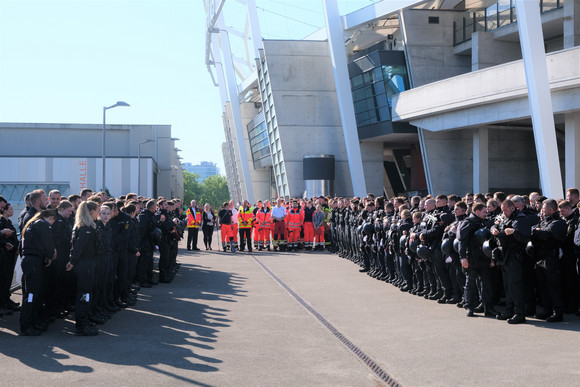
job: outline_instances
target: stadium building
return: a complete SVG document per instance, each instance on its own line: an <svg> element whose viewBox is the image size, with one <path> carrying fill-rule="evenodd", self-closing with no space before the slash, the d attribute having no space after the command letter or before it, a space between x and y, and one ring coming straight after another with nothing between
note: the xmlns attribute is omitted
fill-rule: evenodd
<svg viewBox="0 0 580 387"><path fill-rule="evenodd" d="M564 188L580 185L580 163L576 152L580 143L580 0L445 0L410 2L405 8L395 8L392 1L385 0L341 16L335 0L323 0L326 27L301 40L262 39L255 0L245 0L245 31L235 31L226 26L225 10L235 1L206 1L207 21L206 60L211 77L220 90L226 141L222 147L230 192L235 200L327 194L363 196L367 193L399 195L502 191L517 193L538 190L548 197L563 197ZM242 36L247 55L243 58L234 57L230 40Z"/></svg>

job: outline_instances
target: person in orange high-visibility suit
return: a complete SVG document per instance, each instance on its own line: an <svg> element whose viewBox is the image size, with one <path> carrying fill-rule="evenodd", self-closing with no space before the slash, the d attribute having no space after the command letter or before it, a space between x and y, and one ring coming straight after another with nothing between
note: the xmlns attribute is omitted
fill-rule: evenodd
<svg viewBox="0 0 580 387"><path fill-rule="evenodd" d="M260 199L255 205L254 207L252 221L252 232L253 246L256 251L259 247L259 230L257 216L258 211L263 207L263 203Z"/></svg>
<svg viewBox="0 0 580 387"><path fill-rule="evenodd" d="M199 226L201 225L202 217L201 211L198 210L196 206L196 201L192 200L186 212L187 222L188 237L187 238L187 251L195 250L193 251L200 250L197 246Z"/></svg>
<svg viewBox="0 0 580 387"><path fill-rule="evenodd" d="M221 233L221 239L223 251L227 251L229 247L231 252L235 252L237 248L235 247L234 242L234 238L233 215L232 210L228 202L224 202L222 208L219 212L217 217L218 223L218 227Z"/></svg>
<svg viewBox="0 0 580 387"><path fill-rule="evenodd" d="M232 221L233 231L234 245L237 251L239 249L238 244L238 216L239 212L233 200L230 200L229 205L230 210L231 208L232 214Z"/></svg>
<svg viewBox="0 0 580 387"><path fill-rule="evenodd" d="M292 207L288 210L288 212L286 220L288 232L288 245L289 249L296 251L298 247L298 240L300 236L300 231L302 227L304 219L303 214L298 205L298 202L294 200L292 203Z"/></svg>
<svg viewBox="0 0 580 387"><path fill-rule="evenodd" d="M260 207L256 213L256 227L258 246L258 250L263 250L265 246L269 252L270 250L270 234L272 229L271 212L270 206L268 201L266 201L267 206L261 206L262 202L258 202Z"/></svg>
<svg viewBox="0 0 580 387"><path fill-rule="evenodd" d="M252 238L251 236L253 220L253 208L247 200L244 200L243 205L239 208L238 219L238 223L240 239L240 251L244 251L247 243L248 248L248 252L252 252Z"/></svg>

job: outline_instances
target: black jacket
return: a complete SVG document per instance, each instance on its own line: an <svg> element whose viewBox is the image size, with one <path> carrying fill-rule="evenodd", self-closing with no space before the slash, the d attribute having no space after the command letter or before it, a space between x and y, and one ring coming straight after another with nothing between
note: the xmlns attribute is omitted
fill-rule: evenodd
<svg viewBox="0 0 580 387"><path fill-rule="evenodd" d="M72 228L68 220L63 217L59 214L57 214L57 218L52 226L52 232L53 238L57 252L57 259L61 260L66 261L69 257L71 246Z"/></svg>
<svg viewBox="0 0 580 387"><path fill-rule="evenodd" d="M480 229L485 228L485 221L472 213L466 219L461 222L458 235L459 241L459 254L460 258L468 258L469 268L474 268L489 267L492 261L484 255L482 250L482 246L478 243L474 237L475 232Z"/></svg>
<svg viewBox="0 0 580 387"><path fill-rule="evenodd" d="M117 216L113 218L110 222L113 233L113 247L114 251L121 252L126 252L128 248L131 220L131 216L122 211L119 211Z"/></svg>
<svg viewBox="0 0 580 387"><path fill-rule="evenodd" d="M81 226L80 228L76 228L73 230L72 241L72 245L69 262L75 266L80 260L97 260L99 254L102 249L98 242L97 231L96 229L89 226Z"/></svg>
<svg viewBox="0 0 580 387"><path fill-rule="evenodd" d="M531 232L531 228L528 217L521 212L516 210L515 209L509 218L503 218L499 224L492 226L492 230L497 229L500 233L495 237L502 252L503 262L511 259L522 260L525 255L525 248L527 243L530 239ZM507 235L504 230L508 228L512 228L515 230L513 234Z"/></svg>
<svg viewBox="0 0 580 387"><path fill-rule="evenodd" d="M141 251L152 251L154 248L154 241L152 238L152 234L156 226L155 214L149 210L145 209L139 214L138 219L138 227L140 243L140 247Z"/></svg>
<svg viewBox="0 0 580 387"><path fill-rule="evenodd" d="M50 224L46 221L42 219L38 219L28 226L22 240L22 253L23 257L30 256L37 256L46 259L52 259L55 251L55 247Z"/></svg>

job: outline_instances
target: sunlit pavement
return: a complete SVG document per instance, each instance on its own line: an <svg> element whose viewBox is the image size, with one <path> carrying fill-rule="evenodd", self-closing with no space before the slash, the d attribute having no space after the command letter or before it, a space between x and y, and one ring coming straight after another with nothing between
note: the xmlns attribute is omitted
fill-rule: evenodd
<svg viewBox="0 0 580 387"><path fill-rule="evenodd" d="M12 385L127 385L296 386L374 386L383 384L375 374L343 345L304 305L315 311L399 383L406 386L499 385L577 385L580 377L580 318L566 314L564 323L550 324L530 318L527 324L516 326L482 317L467 318L462 309L413 296L358 272L356 265L329 253L307 252L270 253L263 251L227 253L218 251L215 240L212 251L187 252L182 242L179 258L181 269L173 282L142 290L136 306L120 312L104 325L98 337L75 337L73 320L57 320L41 337L18 337L18 315L0 317L0 359L2 380ZM304 300L302 306L294 297Z"/></svg>

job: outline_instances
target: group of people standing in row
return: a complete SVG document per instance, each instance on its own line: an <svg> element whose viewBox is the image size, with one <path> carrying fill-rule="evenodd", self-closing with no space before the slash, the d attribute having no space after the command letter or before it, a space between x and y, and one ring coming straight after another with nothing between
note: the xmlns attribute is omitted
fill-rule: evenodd
<svg viewBox="0 0 580 387"><path fill-rule="evenodd" d="M526 323L526 316L551 322L562 322L566 313L579 314L580 290L579 262L580 231L578 227L579 211L579 190L571 187L566 194L566 199L550 199L533 192L529 196L507 195L502 192L483 194L468 193L465 197L443 195L406 198L400 196L387 201L384 197L344 198L332 199L329 223L332 235L332 250L362 266L360 270L379 280L387 281L397 286L403 291L445 304L453 304L466 309L467 316L471 317L478 313L514 324ZM505 310L501 313L496 310L505 296Z"/></svg>
<svg viewBox="0 0 580 387"><path fill-rule="evenodd" d="M331 242L325 242L325 232L329 241L329 234L326 225L330 211L327 198L320 197L312 199L295 199L287 202L282 198L277 199L273 207L269 201L258 201L253 207L246 199L239 208L233 201L225 202L217 214L211 208L209 204L205 204L203 209L197 207L196 200L192 201L190 206L186 211L188 236L187 245L187 250L198 250L197 243L199 228L203 230L205 249L211 250L212 237L215 227L219 229L222 250L231 252L242 251L265 250L284 251L302 248L309 250L321 250Z"/></svg>
<svg viewBox="0 0 580 387"><path fill-rule="evenodd" d="M277 199L273 207L269 201L258 201L253 207L247 200L239 207L232 201L224 203L217 214L208 204L201 210L193 200L187 211L188 249L197 249L197 231L202 227L206 249L210 249L215 226L220 232L222 251L265 250L284 251L301 249L314 250L328 249L361 265L360 271L398 286L401 290L444 304L453 304L465 309L468 318L478 313L514 324L526 323L526 316L553 322L563 321L565 312L580 315L580 284L579 267L580 249L579 208L580 196L577 188L569 188L564 199L551 199L534 192L529 195L507 195L502 192L456 196L396 197L390 200L370 194L363 198L335 198L293 199L287 202L282 198ZM495 308L503 303L505 298L505 310L501 313Z"/></svg>
<svg viewBox="0 0 580 387"><path fill-rule="evenodd" d="M12 205L0 196L0 210L2 214L0 229L0 280L1 284L0 313L8 315L20 310L20 336L37 336L46 331L50 323L74 311L76 326L75 334L81 336L93 336L98 334L97 325L104 324L115 313L137 302L137 291L160 283L171 283L179 267L176 261L178 242L184 231L183 211L179 199L147 199L132 193L116 198L109 198L105 192L94 193L90 188L64 198L58 190L50 191L48 196L44 190L38 189L26 195L26 207L18 218L21 239L18 241L16 229L9 218L13 215ZM10 287L18 254L22 257L22 305L11 300ZM159 249L159 276L154 275L153 256L157 245Z"/></svg>

